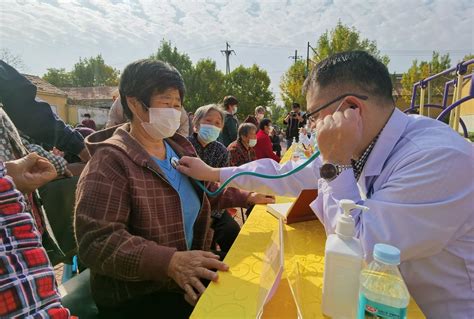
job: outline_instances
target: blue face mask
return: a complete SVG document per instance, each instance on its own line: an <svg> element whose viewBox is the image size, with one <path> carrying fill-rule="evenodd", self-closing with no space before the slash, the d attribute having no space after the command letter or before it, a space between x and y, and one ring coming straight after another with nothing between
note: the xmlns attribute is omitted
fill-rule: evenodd
<svg viewBox="0 0 474 319"><path fill-rule="evenodd" d="M210 143L216 140L218 137L220 133L221 129L213 125L205 124L201 124L199 130L198 135L201 140L206 143Z"/></svg>

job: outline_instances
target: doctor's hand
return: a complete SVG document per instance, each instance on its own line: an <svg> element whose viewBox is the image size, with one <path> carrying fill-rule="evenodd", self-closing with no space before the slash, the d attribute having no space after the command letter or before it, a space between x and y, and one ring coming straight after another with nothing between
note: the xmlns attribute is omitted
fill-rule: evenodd
<svg viewBox="0 0 474 319"><path fill-rule="evenodd" d="M203 181L218 182L220 179L220 171L218 168L214 168L209 166L200 159L196 157L192 157L184 156L179 160L179 164L176 168L179 172L197 180Z"/></svg>
<svg viewBox="0 0 474 319"><path fill-rule="evenodd" d="M328 115L321 120L317 121L316 126L318 145L322 156L325 163L330 163L342 165L349 165L357 148L360 144L362 139L362 121L358 107L355 109L349 108L344 111L338 111L333 114Z"/></svg>

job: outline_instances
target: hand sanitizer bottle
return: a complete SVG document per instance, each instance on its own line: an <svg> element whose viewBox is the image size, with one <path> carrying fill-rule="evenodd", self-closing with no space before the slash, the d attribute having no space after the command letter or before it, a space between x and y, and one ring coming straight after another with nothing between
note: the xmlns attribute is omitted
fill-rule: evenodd
<svg viewBox="0 0 474 319"><path fill-rule="evenodd" d="M351 210L356 209L368 210L367 207L355 204L352 200L340 200L339 205L343 209L343 214L339 216L336 227L336 234L329 235L326 241L325 252L325 259L322 310L325 315L336 319L343 318L353 319L357 316L360 273L363 265L363 252L361 244L358 238L355 238L355 222L350 213Z"/></svg>

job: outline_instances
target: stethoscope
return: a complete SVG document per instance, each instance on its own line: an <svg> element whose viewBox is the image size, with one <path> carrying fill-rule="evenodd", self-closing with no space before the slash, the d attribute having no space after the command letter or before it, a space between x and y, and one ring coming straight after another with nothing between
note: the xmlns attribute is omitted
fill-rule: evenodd
<svg viewBox="0 0 474 319"><path fill-rule="evenodd" d="M254 176L261 178L268 179L278 179L287 177L296 173L300 171L307 166L317 158L318 158L321 152L317 151L313 154L303 163L289 172L279 175L273 175L263 174L255 172L240 172L233 175L222 184L216 191L212 192L208 190L202 182L194 179L195 183L209 196L214 197L221 193L230 182L237 177L245 175ZM179 165L179 158L175 157L171 157L170 162L171 166L176 169Z"/></svg>

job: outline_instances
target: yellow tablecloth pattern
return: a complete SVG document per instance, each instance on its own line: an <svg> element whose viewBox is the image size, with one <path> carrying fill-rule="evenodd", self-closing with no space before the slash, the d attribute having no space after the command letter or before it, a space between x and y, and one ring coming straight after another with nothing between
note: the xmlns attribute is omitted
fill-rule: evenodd
<svg viewBox="0 0 474 319"><path fill-rule="evenodd" d="M259 287L264 252L268 245L273 231L278 228L278 220L266 211L265 206L258 205L253 210L225 259L230 268L229 272L219 272L219 282L210 284L194 309L191 318L255 318L257 311L257 302L259 295ZM322 225L319 220L289 225L284 225L284 253L285 259L284 274L277 291L271 300L265 307L263 318L297 318L296 308L288 282L287 277L298 287L304 318L323 318L321 311L321 305L324 262L324 251L326 236ZM409 305L408 318L425 318L413 300ZM298 271L301 279L295 284L294 278ZM288 201L288 198L276 198L280 202ZM287 153L283 160L287 160L291 154Z"/></svg>

